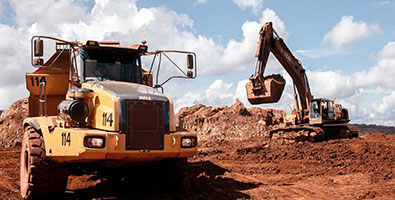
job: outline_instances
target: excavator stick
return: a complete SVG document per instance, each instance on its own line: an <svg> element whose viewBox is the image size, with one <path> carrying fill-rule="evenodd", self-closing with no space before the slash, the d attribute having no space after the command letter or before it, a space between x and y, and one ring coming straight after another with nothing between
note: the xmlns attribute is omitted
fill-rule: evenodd
<svg viewBox="0 0 395 200"><path fill-rule="evenodd" d="M278 102L281 96L285 86L286 81L285 80L280 74L275 74L267 76L263 77L261 76L253 77L255 76L250 77L250 81L246 85L247 97L248 101L252 104L271 103L273 103Z"/></svg>

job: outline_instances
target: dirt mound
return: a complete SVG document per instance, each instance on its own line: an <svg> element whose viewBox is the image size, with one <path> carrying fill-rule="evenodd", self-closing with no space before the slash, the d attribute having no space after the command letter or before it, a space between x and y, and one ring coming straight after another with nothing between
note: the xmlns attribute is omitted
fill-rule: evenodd
<svg viewBox="0 0 395 200"><path fill-rule="evenodd" d="M210 136L218 138L225 137L245 137L262 136L267 135L267 131L271 126L275 126L283 122L285 112L283 111L272 109L264 109L256 107L246 108L237 98L236 101L231 107L226 106L216 107L207 106L200 104L190 107L183 107L176 115L176 120L177 126L179 126L189 130L196 131L201 136Z"/></svg>
<svg viewBox="0 0 395 200"><path fill-rule="evenodd" d="M380 133L395 134L395 127L393 126L387 126L371 124L350 124L358 129L359 133Z"/></svg>
<svg viewBox="0 0 395 200"><path fill-rule="evenodd" d="M24 98L15 102L7 109L3 111L0 117L0 147L9 147L17 145L20 145L22 141L22 137L24 132L22 123L24 119L28 116L28 98Z"/></svg>

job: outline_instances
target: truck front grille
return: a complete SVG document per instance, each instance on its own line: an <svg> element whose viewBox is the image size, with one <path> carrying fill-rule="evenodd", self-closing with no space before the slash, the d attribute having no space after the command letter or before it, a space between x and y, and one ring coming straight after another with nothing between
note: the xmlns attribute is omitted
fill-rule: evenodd
<svg viewBox="0 0 395 200"><path fill-rule="evenodd" d="M143 151L152 150L159 150L163 149L163 136L165 131L164 120L163 121L164 104L163 102L141 101L127 101L126 105L128 110L129 116L128 123L127 142L126 146L128 150L139 150Z"/></svg>

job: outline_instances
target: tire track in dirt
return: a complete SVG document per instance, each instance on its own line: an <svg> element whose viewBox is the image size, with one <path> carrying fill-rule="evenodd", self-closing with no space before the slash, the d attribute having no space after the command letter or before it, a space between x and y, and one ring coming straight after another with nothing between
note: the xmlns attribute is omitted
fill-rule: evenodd
<svg viewBox="0 0 395 200"><path fill-rule="evenodd" d="M14 149L8 150L10 149L0 149L0 193L3 195L0 198L9 199L20 199L19 186L19 157L20 153L18 149L12 148Z"/></svg>
<svg viewBox="0 0 395 200"><path fill-rule="evenodd" d="M19 192L19 185L15 184L14 182L14 178L9 177L5 172L0 172L0 178L1 176L0 183L0 187L1 187L7 190L17 193Z"/></svg>

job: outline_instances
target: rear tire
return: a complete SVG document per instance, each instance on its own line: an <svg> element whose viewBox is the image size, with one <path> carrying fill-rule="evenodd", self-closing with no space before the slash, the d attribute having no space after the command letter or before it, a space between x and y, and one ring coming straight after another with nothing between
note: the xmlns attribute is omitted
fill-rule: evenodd
<svg viewBox="0 0 395 200"><path fill-rule="evenodd" d="M24 199L29 199L46 198L55 194L64 194L67 184L67 168L61 166L46 156L45 146L43 137L41 133L37 131L31 126L26 126L22 144L20 170L20 188L21 194Z"/></svg>

